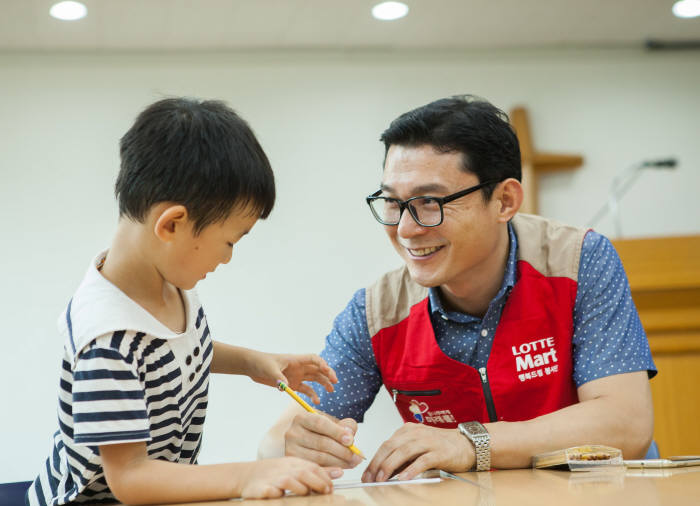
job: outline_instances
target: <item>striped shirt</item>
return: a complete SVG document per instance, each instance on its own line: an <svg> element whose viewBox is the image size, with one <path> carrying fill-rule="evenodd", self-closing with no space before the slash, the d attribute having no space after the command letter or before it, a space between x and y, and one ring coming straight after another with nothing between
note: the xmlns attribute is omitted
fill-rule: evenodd
<svg viewBox="0 0 700 506"><path fill-rule="evenodd" d="M27 504L108 503L116 500L107 485L98 449L98 445L145 441L149 458L195 464L199 452L207 402L209 369L213 347L204 312L194 291L181 291L188 320L185 333L175 334L103 277L96 268L107 253L102 253L91 265L81 285L59 320L59 328L66 337L61 371L58 404L58 429L53 437L51 451L43 467L27 493Z"/></svg>

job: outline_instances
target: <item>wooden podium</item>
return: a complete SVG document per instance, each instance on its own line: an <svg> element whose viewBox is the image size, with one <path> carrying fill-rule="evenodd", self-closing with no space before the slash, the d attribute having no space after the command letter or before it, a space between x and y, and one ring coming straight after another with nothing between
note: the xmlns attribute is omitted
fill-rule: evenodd
<svg viewBox="0 0 700 506"><path fill-rule="evenodd" d="M622 239L612 241L621 259L629 279L632 295L648 337L652 354L659 372L651 382L655 416L654 436L662 456L700 454L700 235L694 236L636 239Z"/></svg>

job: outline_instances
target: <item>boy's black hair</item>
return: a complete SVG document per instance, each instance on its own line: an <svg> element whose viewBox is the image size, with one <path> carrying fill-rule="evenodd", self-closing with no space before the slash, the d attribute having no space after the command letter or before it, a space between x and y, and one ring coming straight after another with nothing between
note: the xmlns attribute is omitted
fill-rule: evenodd
<svg viewBox="0 0 700 506"><path fill-rule="evenodd" d="M518 139L504 112L485 100L471 95L460 95L435 101L403 114L394 120L379 138L385 145L385 157L391 145L397 145L415 147L428 144L441 153L458 152L463 154L463 171L476 174L480 182L491 180L501 181L508 178L521 179L521 160ZM485 200L489 200L496 184L484 187L483 191Z"/></svg>
<svg viewBox="0 0 700 506"><path fill-rule="evenodd" d="M120 140L121 167L115 184L115 194L118 200L120 217L124 216L142 222L150 208L160 202L169 201L186 206L196 234L208 225L226 218L234 208L241 209L249 207L263 219L269 215L274 205L275 197L274 177L269 161L248 124L223 102L211 100L204 101L188 98L167 98L154 103L141 112L133 125Z"/></svg>

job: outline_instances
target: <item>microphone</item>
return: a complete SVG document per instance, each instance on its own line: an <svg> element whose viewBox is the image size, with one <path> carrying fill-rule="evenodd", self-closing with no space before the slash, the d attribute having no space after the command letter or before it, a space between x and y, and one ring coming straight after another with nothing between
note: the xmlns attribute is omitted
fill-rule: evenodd
<svg viewBox="0 0 700 506"><path fill-rule="evenodd" d="M666 169L674 169L678 163L676 158L662 158L642 161L628 167L619 173L614 177L610 186L607 202L603 205L589 222L587 226L592 227L596 224L608 213L612 216L615 227L617 237L622 237L622 230L618 208L618 202L634 183L640 175L643 169L649 168Z"/></svg>
<svg viewBox="0 0 700 506"><path fill-rule="evenodd" d="M641 167L647 167L668 168L675 168L677 164L677 160L674 158L668 158L666 159L648 160L641 162Z"/></svg>

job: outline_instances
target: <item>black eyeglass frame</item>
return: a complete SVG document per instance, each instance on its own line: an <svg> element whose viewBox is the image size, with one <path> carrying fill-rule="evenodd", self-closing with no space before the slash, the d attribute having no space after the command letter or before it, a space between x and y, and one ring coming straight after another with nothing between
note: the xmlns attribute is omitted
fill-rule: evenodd
<svg viewBox="0 0 700 506"><path fill-rule="evenodd" d="M492 184L501 182L500 180L490 180L443 197L437 197L428 195L424 195L412 197L404 201L389 197L381 197L382 188L366 198L366 201L373 215L378 222L386 226L397 226L400 222L404 210L408 209L411 216L418 225L428 228L441 225L444 219L443 205L447 203L470 194ZM433 200L438 203L440 211L440 218L439 222L433 225L426 225L420 222L420 221L414 212L413 208L409 203L414 200L427 198ZM397 221L393 223L382 221L373 208L372 202L379 199L389 200L395 202L399 205L399 216Z"/></svg>

